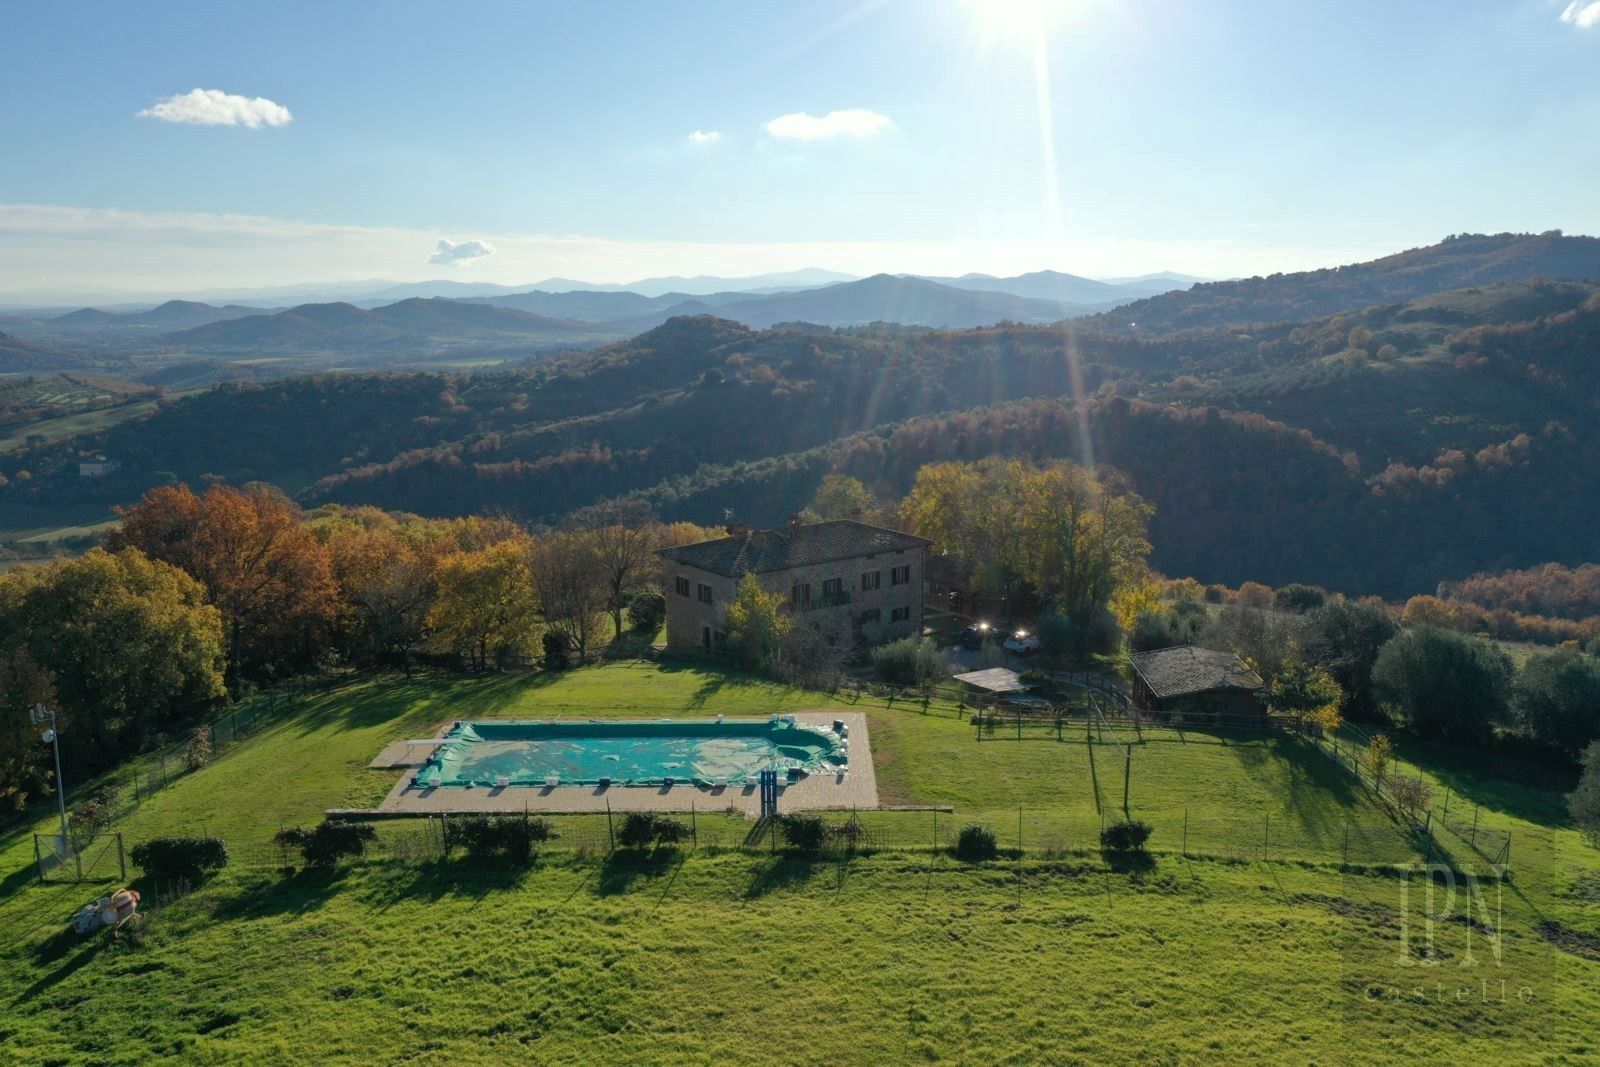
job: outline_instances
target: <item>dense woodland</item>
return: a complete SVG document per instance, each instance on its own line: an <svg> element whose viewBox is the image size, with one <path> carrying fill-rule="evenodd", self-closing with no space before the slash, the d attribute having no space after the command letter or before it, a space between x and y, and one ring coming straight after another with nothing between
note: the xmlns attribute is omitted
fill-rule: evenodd
<svg viewBox="0 0 1600 1067"><path fill-rule="evenodd" d="M833 330L799 325L759 331L714 317L678 318L622 344L479 373L321 375L262 384L231 384L156 403L152 413L63 439L31 441L0 455L0 505L125 505L159 484L271 481L304 505L369 505L439 517L476 514L555 524L573 509L630 497L675 520L775 522L807 501L829 471L846 471L888 498L904 494L921 465L1000 453L1113 469L1153 506L1154 567L1215 583L1308 581L1350 594L1402 598L1480 573L1592 561L1600 547L1590 504L1600 489L1600 413L1594 353L1600 334L1600 286L1557 278L1600 276L1595 239L1506 235L1462 238L1350 268L1200 286L1146 303L1183 309L1166 326L1147 313L1132 333L1105 317L1043 327L1012 324L958 331L882 326ZM76 461L94 453L120 460L123 469L103 480L77 477ZM1245 311L1213 314L1219 300Z"/></svg>
<svg viewBox="0 0 1600 1067"><path fill-rule="evenodd" d="M579 510L558 527L529 527L506 517L438 519L330 504L305 512L274 487L215 485L198 494L185 485L154 488L127 510L102 549L0 575L0 704L17 709L44 701L62 712L63 744L74 767L91 774L185 731L229 698L332 663L411 669L421 660L474 671L512 667L560 670L606 649L632 655L655 638L666 613L658 549L719 535L715 529L661 521L637 499ZM1565 774L1600 732L1600 620L1533 617L1515 607L1578 614L1593 606L1593 567L1480 577L1397 605L1347 598L1308 584L1228 586L1165 578L1150 565L1159 554L1159 512L1121 475L1046 456L1032 461L991 455L926 464L912 471L905 495L887 496L836 470L823 477L801 514L816 519L859 514L930 537L946 571L969 590L1027 605L1046 664L1115 667L1126 652L1190 642L1234 650L1263 677L1273 711L1326 731L1347 717L1469 746L1517 748ZM750 669L821 689L837 685L857 653L796 624L786 600L750 579L726 611L730 648ZM46 748L29 743L25 716L0 715L0 802L15 812L51 787ZM949 672L932 642L910 638L873 653L881 676L926 687ZM1483 631L1516 626L1563 646L1533 655L1518 670Z"/></svg>

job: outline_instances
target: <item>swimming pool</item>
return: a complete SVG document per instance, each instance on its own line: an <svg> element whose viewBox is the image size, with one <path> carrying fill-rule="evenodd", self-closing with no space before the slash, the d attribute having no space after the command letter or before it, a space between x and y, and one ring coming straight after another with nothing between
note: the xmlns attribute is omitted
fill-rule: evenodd
<svg viewBox="0 0 1600 1067"><path fill-rule="evenodd" d="M787 775L839 772L847 766L848 741L840 729L798 722L788 715L763 721L665 720L646 722L461 721L454 724L411 783L419 788L546 785L553 779L562 784L663 784L668 781L714 785L741 784L769 767Z"/></svg>

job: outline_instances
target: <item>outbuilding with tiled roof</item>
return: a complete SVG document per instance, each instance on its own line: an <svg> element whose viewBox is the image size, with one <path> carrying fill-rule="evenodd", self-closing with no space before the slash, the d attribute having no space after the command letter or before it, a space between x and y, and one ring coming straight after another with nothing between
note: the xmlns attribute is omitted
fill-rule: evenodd
<svg viewBox="0 0 1600 1067"><path fill-rule="evenodd" d="M1183 715L1187 718L1265 714L1266 709L1261 697L1262 679L1233 652L1184 645L1132 654L1131 658L1134 674L1134 695L1136 703L1143 709Z"/></svg>

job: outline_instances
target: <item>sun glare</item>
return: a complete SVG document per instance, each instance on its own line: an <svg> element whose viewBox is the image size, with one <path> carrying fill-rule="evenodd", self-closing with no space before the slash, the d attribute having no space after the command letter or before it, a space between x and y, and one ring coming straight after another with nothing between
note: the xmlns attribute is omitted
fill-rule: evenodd
<svg viewBox="0 0 1600 1067"><path fill-rule="evenodd" d="M1073 0L969 0L974 9L982 32L985 36L1018 44L1031 44L1046 36L1072 5Z"/></svg>

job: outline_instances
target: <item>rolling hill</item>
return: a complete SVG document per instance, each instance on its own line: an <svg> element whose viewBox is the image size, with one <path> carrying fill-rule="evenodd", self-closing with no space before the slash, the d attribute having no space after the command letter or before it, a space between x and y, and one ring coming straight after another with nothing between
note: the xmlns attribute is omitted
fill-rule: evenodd
<svg viewBox="0 0 1600 1067"><path fill-rule="evenodd" d="M1131 281L1124 283L1110 283L1050 270L1044 270L1010 277L998 277L982 274L969 274L958 277L923 276L925 280L968 290L1004 293L1025 298L1047 300L1084 306L1115 306L1176 289L1187 288L1184 284L1162 280Z"/></svg>
<svg viewBox="0 0 1600 1067"><path fill-rule="evenodd" d="M1201 284L1141 300L1097 317L1094 328L1149 334L1241 324L1291 322L1472 287L1544 277L1559 279L1600 279L1600 239L1583 236L1567 237L1554 230L1544 234L1460 235L1431 246L1410 250L1369 262L1313 271Z"/></svg>
<svg viewBox="0 0 1600 1067"><path fill-rule="evenodd" d="M75 368L87 365L84 359L68 351L37 343L4 333L0 333L0 373L53 373L58 370Z"/></svg>
<svg viewBox="0 0 1600 1067"><path fill-rule="evenodd" d="M712 303L705 301L683 303L667 310L666 315L700 314L713 307L720 316L760 329L784 322L800 322L828 326L847 326L883 322L944 328L972 328L1008 321L1040 323L1058 321L1085 309L1055 301L1026 299L1008 294L966 290L926 280L881 274L869 278L814 289Z"/></svg>
<svg viewBox="0 0 1600 1067"><path fill-rule="evenodd" d="M553 319L514 309L435 298L413 298L375 309L361 309L347 303L307 304L269 315L257 314L167 334L161 340L174 346L211 351L272 351L310 347L343 350L375 345L429 345L440 341L485 340L505 342L558 340L582 335L588 327L577 321Z"/></svg>

